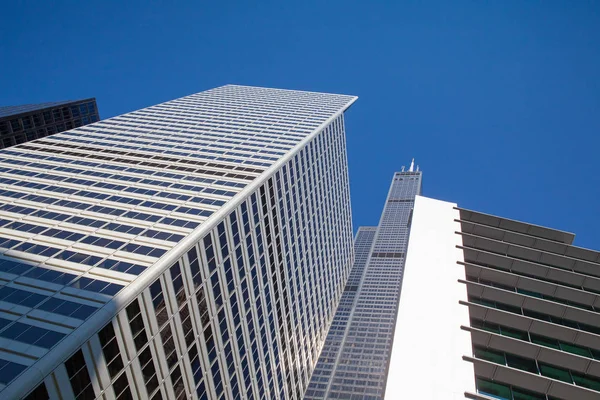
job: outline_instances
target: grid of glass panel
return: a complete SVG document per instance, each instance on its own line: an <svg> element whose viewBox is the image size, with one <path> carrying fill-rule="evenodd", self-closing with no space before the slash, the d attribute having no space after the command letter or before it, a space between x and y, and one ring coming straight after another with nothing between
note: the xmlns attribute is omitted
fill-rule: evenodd
<svg viewBox="0 0 600 400"><path fill-rule="evenodd" d="M370 400L381 399L385 391L386 373L390 353L401 286L403 269L415 196L421 193L421 172L399 172L394 176L377 230L372 239L373 245L367 251L369 257L365 267L359 262L355 263L351 276L359 278L348 283L344 292L349 302L335 313L340 322L339 326L335 325L335 335L331 333L332 340L326 343L305 399L340 398L358 398ZM365 236L365 240L369 240L369 236Z"/></svg>
<svg viewBox="0 0 600 400"><path fill-rule="evenodd" d="M68 101L0 107L0 148L4 148L41 138L57 133L99 121L99 116L95 99L85 99L87 100Z"/></svg>
<svg viewBox="0 0 600 400"><path fill-rule="evenodd" d="M354 251L355 257L353 265L341 299L332 322L329 328L326 340L324 344L304 398L307 399L320 399L324 398L342 345L358 290L373 242L377 228L375 227L359 227L354 242Z"/></svg>
<svg viewBox="0 0 600 400"><path fill-rule="evenodd" d="M31 104L27 104L12 106L0 106L0 118L3 118L17 114L33 111L38 111L43 109L48 108L65 105L74 102L71 100L62 101L41 103Z"/></svg>
<svg viewBox="0 0 600 400"><path fill-rule="evenodd" d="M156 250L169 250L293 147L333 115L340 115L274 173L260 179L264 183L215 227L113 320L114 329L106 328L81 349L93 359L105 361L109 374L93 374L94 366L88 365L96 398L107 391L127 399L127 386L141 398L302 398L350 268L352 235L343 118L340 113L353 101L353 97L235 86L225 86L47 138L10 149L12 159L21 160L20 169L46 175L27 175L27 182L76 190L67 192L35 186L32 195L65 198L57 208L52 200L22 201L22 197L7 195L16 208L1 215L7 220L16 213L27 223L70 233L28 231L26 243L42 239L53 244L41 263L32 257L32 267L72 273L84 269L86 278L129 285L162 257ZM21 193L31 187L7 182L7 191ZM74 253L54 262L53 248ZM83 294L91 284L87 281L69 289ZM23 175L11 171L2 177L24 182ZM112 292L102 297L95 291L90 296L103 299L118 295ZM65 291L65 281L56 276L61 290ZM61 391L48 376L44 382ZM8 256L19 246L9 243ZM122 348L122 365L115 349ZM103 208L91 210L77 203ZM62 364L52 375L61 374ZM173 224L174 219L190 225ZM87 254L101 260L82 258ZM184 212L190 209L209 213ZM1 159L0 166L11 163Z"/></svg>

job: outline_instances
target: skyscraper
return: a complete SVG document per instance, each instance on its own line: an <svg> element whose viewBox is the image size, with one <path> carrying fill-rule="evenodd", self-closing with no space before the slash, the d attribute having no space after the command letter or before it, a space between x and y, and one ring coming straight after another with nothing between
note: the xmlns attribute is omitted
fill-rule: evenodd
<svg viewBox="0 0 600 400"><path fill-rule="evenodd" d="M422 173L411 164L409 170L396 173L393 178L378 227L360 227L354 243L356 257L347 283L306 394L305 399L337 398L342 399L382 399L385 390L387 370L394 333L396 315L401 286L412 212L415 196L421 193Z"/></svg>
<svg viewBox="0 0 600 400"><path fill-rule="evenodd" d="M304 393L351 267L352 234L343 113L357 98L349 96L229 85L188 96L0 151L0 280L0 397L7 398L155 399L192 398L299 399Z"/></svg>
<svg viewBox="0 0 600 400"><path fill-rule="evenodd" d="M538 400L599 399L600 393L600 252L573 246L574 234L460 208L457 204L420 196L421 172L395 173L378 227L360 227L354 241L355 261L305 398L381 399L473 399Z"/></svg>
<svg viewBox="0 0 600 400"><path fill-rule="evenodd" d="M573 246L574 234L460 208L456 204L417 196L415 203L386 391L387 399L413 398L428 399L583 400L600 399L600 252Z"/></svg>
<svg viewBox="0 0 600 400"><path fill-rule="evenodd" d="M99 115L95 98L78 100L13 106L0 106L0 148L4 148L36 139L99 121Z"/></svg>

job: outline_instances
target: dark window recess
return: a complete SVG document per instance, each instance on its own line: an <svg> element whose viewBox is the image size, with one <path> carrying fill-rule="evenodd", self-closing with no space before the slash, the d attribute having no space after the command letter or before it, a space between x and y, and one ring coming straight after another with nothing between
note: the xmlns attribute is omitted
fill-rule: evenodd
<svg viewBox="0 0 600 400"><path fill-rule="evenodd" d="M145 350L140 353L139 358L140 363L144 380L147 390L148 394L151 394L159 385L154 364L152 358L152 354L148 345Z"/></svg>
<svg viewBox="0 0 600 400"><path fill-rule="evenodd" d="M600 360L600 351L593 349L547 337L530 333L513 328L473 318L471 320L471 327L484 330L505 336L507 336L539 345L567 352L589 358Z"/></svg>
<svg viewBox="0 0 600 400"><path fill-rule="evenodd" d="M482 359L496 364L503 365L540 375L553 379L559 380L567 383L585 387L592 390L600 391L600 379L593 376L583 374L561 367L542 363L532 359L523 358L515 355L478 346L473 346L473 353L476 358Z"/></svg>
<svg viewBox="0 0 600 400"><path fill-rule="evenodd" d="M195 336L193 328L193 324L190 317L189 311L188 304L184 304L180 310L181 325L183 329L184 334L187 348L195 341Z"/></svg>
<svg viewBox="0 0 600 400"><path fill-rule="evenodd" d="M228 247L227 234L226 236L225 226L223 222L221 222L217 227L222 257L224 259L227 257L229 252Z"/></svg>
<svg viewBox="0 0 600 400"><path fill-rule="evenodd" d="M161 330L160 334L162 341L162 345L169 368L173 368L173 366L177 363L178 359L178 355L176 349L173 339L172 331L169 323Z"/></svg>
<svg viewBox="0 0 600 400"><path fill-rule="evenodd" d="M190 361L190 364L196 385L197 385L201 382L203 377L203 373L197 349L196 344L193 344L190 348L188 353Z"/></svg>
<svg viewBox="0 0 600 400"><path fill-rule="evenodd" d="M372 258L403 258L405 255L405 253L391 253L379 252L376 252L372 253Z"/></svg>
<svg viewBox="0 0 600 400"><path fill-rule="evenodd" d="M175 296L177 300L178 305L180 306L184 303L187 298L184 288L183 279L179 265L179 262L177 262L170 268L171 280L173 285Z"/></svg>
<svg viewBox="0 0 600 400"><path fill-rule="evenodd" d="M95 399L95 395L89 374L86 365L82 350L79 350L70 358L65 362L65 365L74 394L76 399Z"/></svg>
<svg viewBox="0 0 600 400"><path fill-rule="evenodd" d="M128 318L132 334L137 351L139 351L148 341L144 323L141 313L138 300L136 298L126 309Z"/></svg>
<svg viewBox="0 0 600 400"><path fill-rule="evenodd" d="M194 167L194 168L159 163L155 163L155 167L172 170L186 171L226 177L234 177L240 179L252 181L255 177L249 175L228 173L221 171L208 170L201 168ZM101 151L107 154L122 155L126 155L130 157L147 159L148 155L130 151L126 152L108 149L101 149L96 147L84 146L75 146L80 149L95 152ZM200 162L193 160L169 159L169 161L180 162L188 164L201 165L206 165L211 167L220 168L231 170L231 166L222 164ZM90 158L112 160L114 157L106 157L76 152L67 152L71 155ZM47 145L57 147L70 148L75 147L64 143L60 143L45 141L39 141L37 144ZM64 131L64 124L57 124L57 131ZM53 149L41 148L35 150L46 152L52 152ZM84 124L91 122L89 118L85 117L81 119ZM128 161L133 164L137 164L141 161L133 160ZM261 170L251 171L261 173ZM221 191L225 194L228 194L228 191ZM124 162L128 160L121 159L120 161ZM239 166L236 170L242 170ZM244 170L249 170L249 168L244 168ZM168 159L164 157L161 159Z"/></svg>
<svg viewBox="0 0 600 400"><path fill-rule="evenodd" d="M549 322L597 334L600 334L600 328L591 325L580 323L574 321L556 317L534 311L529 310L502 303L479 298L469 294L468 299L469 302L506 311L519 315L523 315L540 320Z"/></svg>
<svg viewBox="0 0 600 400"><path fill-rule="evenodd" d="M128 379L126 373L124 373L114 381L113 386L116 398L119 400L133 400L131 392L129 388L129 384Z"/></svg>
<svg viewBox="0 0 600 400"><path fill-rule="evenodd" d="M136 298L126 309L126 311L130 325L132 334L136 348L139 352L145 345L145 348L138 356L148 394L152 394L159 385L158 379L156 375L156 370L153 361L150 346L146 346L148 340L138 300Z"/></svg>
<svg viewBox="0 0 600 400"><path fill-rule="evenodd" d="M104 356L111 379L113 379L123 370L124 366L120 352L120 349L115 334L114 327L110 321L98 334Z"/></svg>
<svg viewBox="0 0 600 400"><path fill-rule="evenodd" d="M201 285L203 281L197 252L195 246L187 252L190 268L192 275L192 279L195 290Z"/></svg>
<svg viewBox="0 0 600 400"><path fill-rule="evenodd" d="M10 121L13 132L17 132L22 130L21 123L20 125L19 119L14 119Z"/></svg>
<svg viewBox="0 0 600 400"><path fill-rule="evenodd" d="M185 385L184 385L181 373L179 366L176 366L171 373L171 378L175 395L177 399L181 399L184 398L185 394Z"/></svg>
<svg viewBox="0 0 600 400"><path fill-rule="evenodd" d="M155 314L159 327L165 324L168 320L168 315L164 297L161 284L159 279L150 286L150 291L155 312Z"/></svg>
<svg viewBox="0 0 600 400"><path fill-rule="evenodd" d="M23 400L45 400L49 399L49 396L46 388L45 383L42 382L41 384L37 386L34 390L25 397L24 396Z"/></svg>
<svg viewBox="0 0 600 400"><path fill-rule="evenodd" d="M209 311L206 299L205 288L201 286L196 293L196 298L198 305L200 315L201 319L202 325L205 326L210 323Z"/></svg>

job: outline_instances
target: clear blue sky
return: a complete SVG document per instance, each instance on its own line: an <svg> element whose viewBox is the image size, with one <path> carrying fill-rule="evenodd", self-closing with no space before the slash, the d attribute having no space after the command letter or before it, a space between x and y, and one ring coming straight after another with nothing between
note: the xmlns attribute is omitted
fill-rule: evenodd
<svg viewBox="0 0 600 400"><path fill-rule="evenodd" d="M3 19L0 28L0 105L97 97L101 117L105 118L224 84L231 83L352 94L360 97L347 115L348 146L354 226L377 224L392 174L414 156L424 172L424 195L457 202L463 207L575 232L577 245L600 249L600 2L570 1L419 2L386 0L382 2L350 1L244 2L168 2L126 1L81 2L7 1L2 6Z"/></svg>

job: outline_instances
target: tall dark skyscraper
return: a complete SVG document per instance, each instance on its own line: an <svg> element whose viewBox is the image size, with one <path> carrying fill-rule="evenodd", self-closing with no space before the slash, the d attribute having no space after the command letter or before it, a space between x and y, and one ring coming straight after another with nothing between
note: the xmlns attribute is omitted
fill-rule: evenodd
<svg viewBox="0 0 600 400"><path fill-rule="evenodd" d="M4 148L30 141L99 121L100 118L95 98L79 100L55 102L14 106L0 106L0 148Z"/></svg>
<svg viewBox="0 0 600 400"><path fill-rule="evenodd" d="M0 398L62 399L302 399L351 267L353 250L344 113L357 98L352 96L227 85L1 150L0 154Z"/></svg>
<svg viewBox="0 0 600 400"><path fill-rule="evenodd" d="M360 227L355 240L355 261L342 297L306 394L304 399L382 399L385 390L387 370L394 333L396 314L402 279L411 218L415 197L421 193L422 173L411 166L408 171L399 172L394 175L378 227Z"/></svg>

